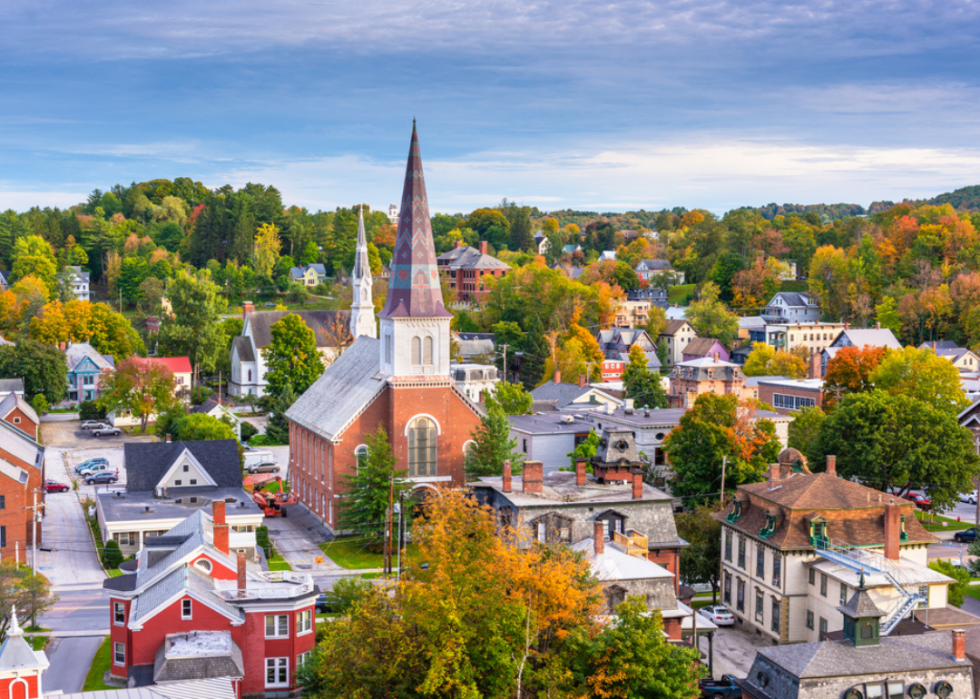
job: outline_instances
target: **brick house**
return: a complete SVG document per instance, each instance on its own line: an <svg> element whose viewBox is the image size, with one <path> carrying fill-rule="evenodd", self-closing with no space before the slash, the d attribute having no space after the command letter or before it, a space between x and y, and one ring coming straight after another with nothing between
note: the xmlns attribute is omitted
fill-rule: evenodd
<svg viewBox="0 0 980 699"><path fill-rule="evenodd" d="M0 401L0 419L11 425L27 435L36 442L38 441L39 417L31 405L24 399L23 395L11 392Z"/></svg>
<svg viewBox="0 0 980 699"><path fill-rule="evenodd" d="M309 658L314 647L315 603L319 590L308 574L262 571L258 565L249 562L245 552L231 552L224 500L214 501L212 516L200 510L161 536L147 538L135 562L135 571L103 582L109 598L109 622L112 647L110 675L137 687L182 680L229 677L240 697L297 696L296 669Z"/></svg>
<svg viewBox="0 0 980 699"><path fill-rule="evenodd" d="M362 334L285 413L290 425L290 471L294 493L330 528L336 532L345 476L354 475L359 460L367 457L367 436L384 426L400 467L408 470L408 479L421 489L464 485L463 461L473 432L480 423L482 411L457 385L450 371L450 314L445 308L442 298L417 135L413 128L386 304L380 315L380 339Z"/></svg>
<svg viewBox="0 0 980 699"><path fill-rule="evenodd" d="M742 396L745 378L739 365L719 360L717 356L712 358L702 358L681 362L674 367L670 375L669 408L686 408L692 406L699 395L706 393L712 393L720 395L733 394Z"/></svg>
<svg viewBox="0 0 980 699"><path fill-rule="evenodd" d="M0 422L0 556L25 561L34 537L33 504L43 502L45 496L42 487L44 479L44 448L35 440L37 427L35 412L21 398L15 403L9 397L15 394L9 394L0 405L9 411ZM42 542L42 527L38 523L36 530L38 544Z"/></svg>
<svg viewBox="0 0 980 699"><path fill-rule="evenodd" d="M757 386L759 400L772 406L776 412L785 415L790 415L808 407L823 406L823 379L793 379L782 377L758 377Z"/></svg>
<svg viewBox="0 0 980 699"><path fill-rule="evenodd" d="M658 342L664 342L667 349L664 366L668 368L672 367L683 360L683 351L691 341L697 337L696 330L685 320L670 320L658 338Z"/></svg>
<svg viewBox="0 0 980 699"><path fill-rule="evenodd" d="M456 291L459 303L479 302L491 291L486 279L504 277L510 269L509 265L489 255L487 241L480 241L478 249L458 243L456 247L437 257L438 270L447 276L450 288Z"/></svg>
<svg viewBox="0 0 980 699"><path fill-rule="evenodd" d="M928 545L937 541L914 517L914 504L837 476L834 457L828 457L826 472L812 474L798 450L784 449L765 482L738 486L734 501L715 516L722 524L722 600L732 611L740 625L778 643L815 642L845 627L838 605L845 605L857 588L865 586L872 601L887 613L882 618L882 635L888 635L901 620L938 611L950 618L963 613L947 606L947 589L952 579L927 568Z"/></svg>

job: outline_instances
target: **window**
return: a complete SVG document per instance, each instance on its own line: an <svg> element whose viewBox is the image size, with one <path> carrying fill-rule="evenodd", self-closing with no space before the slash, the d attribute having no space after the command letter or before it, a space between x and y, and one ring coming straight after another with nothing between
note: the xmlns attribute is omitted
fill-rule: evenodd
<svg viewBox="0 0 980 699"><path fill-rule="evenodd" d="M808 578L810 586L815 584L815 570L811 567L808 572Z"/></svg>
<svg viewBox="0 0 980 699"><path fill-rule="evenodd" d="M83 385L86 386L94 385L94 377L92 376L83 376Z"/></svg>
<svg viewBox="0 0 980 699"><path fill-rule="evenodd" d="M841 582L840 587L840 604L843 605L847 603L847 585Z"/></svg>
<svg viewBox="0 0 980 699"><path fill-rule="evenodd" d="M182 468L182 470L184 473L188 473L189 471L189 466L188 464L184 464Z"/></svg>
<svg viewBox="0 0 980 699"><path fill-rule="evenodd" d="M827 633L828 626L828 622L825 618L819 617L819 641L823 641Z"/></svg>
<svg viewBox="0 0 980 699"><path fill-rule="evenodd" d="M182 484L182 480L180 479L175 479L174 484L176 486L181 486Z"/></svg>
<svg viewBox="0 0 980 699"><path fill-rule="evenodd" d="M891 680L887 682L887 696L891 699L901 699L905 693L905 686L903 681L893 681Z"/></svg>
<svg viewBox="0 0 980 699"><path fill-rule="evenodd" d="M193 601L190 599L183 599L181 606L181 618L184 620L188 620L193 618Z"/></svg>
<svg viewBox="0 0 980 699"><path fill-rule="evenodd" d="M920 585L918 588L918 594L924 599L918 603L917 608L922 609L929 607L929 591L930 589L928 585Z"/></svg>
<svg viewBox="0 0 980 699"><path fill-rule="evenodd" d="M800 410L807 407L814 407L816 404L816 399L783 394L773 393L773 407L794 410Z"/></svg>
<svg viewBox="0 0 980 699"><path fill-rule="evenodd" d="M408 467L408 477L436 476L437 442L438 433L434 421L426 417L417 417L410 425L408 431L409 450Z"/></svg>
<svg viewBox="0 0 980 699"><path fill-rule="evenodd" d="M413 366L417 366L421 364L421 339L418 337L414 337L411 342L411 358Z"/></svg>
<svg viewBox="0 0 980 699"><path fill-rule="evenodd" d="M196 479L190 479L189 481L189 485L193 486L198 484L198 480Z"/></svg>
<svg viewBox="0 0 980 699"><path fill-rule="evenodd" d="M781 583L781 557L777 555L773 555L773 565L772 582L774 586L779 587Z"/></svg>
<svg viewBox="0 0 980 699"><path fill-rule="evenodd" d="M744 611L744 589L745 585L743 580L739 579L737 581L737 588L736 609L739 611Z"/></svg>
<svg viewBox="0 0 980 699"><path fill-rule="evenodd" d="M312 651L306 651L308 652L301 653L297 655L296 664L297 670L303 665L311 659L312 655Z"/></svg>
<svg viewBox="0 0 980 699"><path fill-rule="evenodd" d="M740 536L738 543L738 567L745 569L745 538Z"/></svg>
<svg viewBox="0 0 980 699"><path fill-rule="evenodd" d="M811 610L807 610L806 615L806 628L812 630L813 630L814 626L814 615Z"/></svg>
<svg viewBox="0 0 980 699"><path fill-rule="evenodd" d="M247 378L248 382L251 382L252 380L252 371L250 368L247 373Z"/></svg>
<svg viewBox="0 0 980 699"><path fill-rule="evenodd" d="M765 551L760 546L757 551L757 556L756 577L764 580L765 574Z"/></svg>
<svg viewBox="0 0 980 699"><path fill-rule="evenodd" d="M278 615L267 615L265 618L266 626L265 637L270 638L285 637L289 635L288 618L288 614L282 614Z"/></svg>
<svg viewBox="0 0 980 699"><path fill-rule="evenodd" d="M827 596L827 583L828 579L826 574L821 574L820 589L820 594L825 597Z"/></svg>
<svg viewBox="0 0 980 699"><path fill-rule="evenodd" d="M731 604L731 576L727 573L724 574L723 595L723 601L727 604Z"/></svg>
<svg viewBox="0 0 980 699"><path fill-rule="evenodd" d="M423 365L430 366L433 362L433 341L431 337L426 337L423 341Z"/></svg>
<svg viewBox="0 0 980 699"><path fill-rule="evenodd" d="M288 687L288 658L283 657L281 658L266 658L266 680L265 684L266 688L283 687Z"/></svg>
<svg viewBox="0 0 980 699"><path fill-rule="evenodd" d="M126 655L124 643L116 642L113 645L113 661L115 665L125 666Z"/></svg>
<svg viewBox="0 0 980 699"><path fill-rule="evenodd" d="M356 468L358 472L363 467L367 465L368 453L368 449L364 444L355 449Z"/></svg>
<svg viewBox="0 0 980 699"><path fill-rule="evenodd" d="M202 570L209 573L212 571L212 563L207 559L203 558L196 561L195 565Z"/></svg>
<svg viewBox="0 0 980 699"><path fill-rule="evenodd" d="M308 633L312 630L312 610L304 610L296 613L296 621L297 635L300 635Z"/></svg>
<svg viewBox="0 0 980 699"><path fill-rule="evenodd" d="M0 509L5 509L5 495L0 495Z"/></svg>
<svg viewBox="0 0 980 699"><path fill-rule="evenodd" d="M125 624L125 605L121 602L113 602L113 623L117 625L121 625Z"/></svg>
<svg viewBox="0 0 980 699"><path fill-rule="evenodd" d="M779 633L780 629L780 621L781 611L780 602L775 597L771 597L771 631Z"/></svg>
<svg viewBox="0 0 980 699"><path fill-rule="evenodd" d="M757 589L756 593L755 620L759 623L763 623L764 619L764 597L762 592Z"/></svg>
<svg viewBox="0 0 980 699"><path fill-rule="evenodd" d="M870 683L865 685L865 695L867 699L880 699L884 696L883 685L880 683Z"/></svg>
<svg viewBox="0 0 980 699"><path fill-rule="evenodd" d="M725 536L725 560L731 562L732 558L732 534L730 531L726 531Z"/></svg>
<svg viewBox="0 0 980 699"><path fill-rule="evenodd" d="M21 422L21 418L19 417L14 417L13 419L13 423L16 424L20 424Z"/></svg>

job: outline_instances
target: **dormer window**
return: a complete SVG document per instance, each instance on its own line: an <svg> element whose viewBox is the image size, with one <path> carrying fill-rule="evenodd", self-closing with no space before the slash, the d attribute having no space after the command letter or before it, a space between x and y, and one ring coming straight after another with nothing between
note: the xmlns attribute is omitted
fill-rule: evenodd
<svg viewBox="0 0 980 699"><path fill-rule="evenodd" d="M777 524L777 515L770 512L765 512L765 523L759 533L760 538L764 539L768 539L774 534Z"/></svg>
<svg viewBox="0 0 980 699"><path fill-rule="evenodd" d="M810 534L811 542L816 545L827 540L827 522L816 520L810 523Z"/></svg>
<svg viewBox="0 0 980 699"><path fill-rule="evenodd" d="M733 511L727 515L726 520L727 522L732 523L736 522L743 514L743 502L739 500L735 500L733 504Z"/></svg>

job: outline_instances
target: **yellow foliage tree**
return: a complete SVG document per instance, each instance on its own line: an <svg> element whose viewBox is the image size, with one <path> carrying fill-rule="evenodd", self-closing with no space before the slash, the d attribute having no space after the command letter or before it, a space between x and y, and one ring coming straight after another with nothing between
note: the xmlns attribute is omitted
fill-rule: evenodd
<svg viewBox="0 0 980 699"><path fill-rule="evenodd" d="M259 226L255 235L254 252L254 271L258 277L270 278L276 263L280 256L281 244L278 227L267 223Z"/></svg>

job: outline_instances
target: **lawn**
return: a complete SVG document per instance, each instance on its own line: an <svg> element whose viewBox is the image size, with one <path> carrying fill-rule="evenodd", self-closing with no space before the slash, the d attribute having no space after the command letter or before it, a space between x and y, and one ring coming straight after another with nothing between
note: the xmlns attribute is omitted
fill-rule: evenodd
<svg viewBox="0 0 980 699"><path fill-rule="evenodd" d="M957 520L937 515L929 515L929 514L917 509L915 513L916 517L927 531L957 531L969 529L975 525L971 522L958 522Z"/></svg>
<svg viewBox="0 0 980 699"><path fill-rule="evenodd" d="M266 435L254 435L249 441L249 446L255 447L266 446L285 446L285 444L271 440L268 440Z"/></svg>
<svg viewBox="0 0 980 699"><path fill-rule="evenodd" d="M292 569L288 562L277 552L274 552L272 557L268 559L269 569L271 571L291 571Z"/></svg>
<svg viewBox="0 0 980 699"><path fill-rule="evenodd" d="M384 556L382 552L368 551L367 546L367 539L363 537L351 537L332 540L319 545L325 554L339 566L351 570L380 568L384 567ZM410 557L416 552L414 544L408 544L405 554L406 559ZM397 563L397 553L393 564Z"/></svg>
<svg viewBox="0 0 980 699"><path fill-rule="evenodd" d="M106 637L100 646L95 655L85 681L82 692L86 692L100 690L117 690L122 687L105 684L103 678L109 669L111 660L111 637Z"/></svg>
<svg viewBox="0 0 980 699"><path fill-rule="evenodd" d="M668 288L668 302L672 304L681 304L686 300L687 296L694 293L696 288L696 284L688 284L684 285L679 285Z"/></svg>

